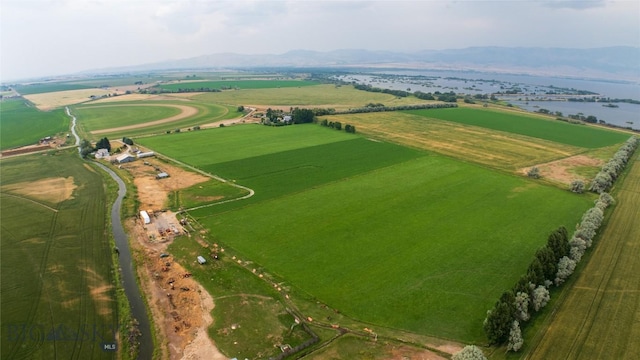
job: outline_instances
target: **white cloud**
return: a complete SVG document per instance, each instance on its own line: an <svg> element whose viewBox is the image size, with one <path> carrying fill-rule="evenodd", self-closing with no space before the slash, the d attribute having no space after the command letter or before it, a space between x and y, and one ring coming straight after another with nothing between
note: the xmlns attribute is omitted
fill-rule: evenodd
<svg viewBox="0 0 640 360"><path fill-rule="evenodd" d="M607 1L603 0L545 0L541 2L544 6L555 8L563 8L579 10L587 9L604 7Z"/></svg>
<svg viewBox="0 0 640 360"><path fill-rule="evenodd" d="M3 0L0 4L0 66L2 78L10 78L56 74L113 66L130 65L223 52L252 53L282 53L293 49L328 50L352 48L405 51L486 46L592 47L616 45L640 46L640 1L554 1L550 0L490 1L429 1L325 1L246 0L224 1L190 0Z"/></svg>

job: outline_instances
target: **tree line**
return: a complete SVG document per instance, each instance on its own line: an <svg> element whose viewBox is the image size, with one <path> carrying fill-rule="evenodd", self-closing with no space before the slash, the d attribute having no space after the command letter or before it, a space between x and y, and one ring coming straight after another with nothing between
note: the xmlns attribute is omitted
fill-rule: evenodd
<svg viewBox="0 0 640 360"><path fill-rule="evenodd" d="M512 289L504 292L495 304L493 308L487 311L487 315L483 323L483 328L490 344L500 345L507 342L507 350L516 352L520 350L523 344L521 328L536 313L546 306L550 299L549 289L552 285L559 286L572 274L588 248L592 246L596 235L604 220L604 212L614 201L613 197L605 192L613 183L622 171L640 142L639 138L631 137L620 149L609 162L605 164L592 183L590 190L600 194L594 206L585 212L573 235L570 239L566 228L560 227L549 235L546 245L537 251L525 274L521 276ZM571 191L582 192L584 184L574 181L571 186Z"/></svg>
<svg viewBox="0 0 640 360"><path fill-rule="evenodd" d="M337 121L335 122L330 122L326 119L325 119L320 122L321 127L322 126L332 128L337 130L341 130L342 128L342 123ZM348 124L346 124L344 128L347 133L355 133L356 131L356 127L352 125Z"/></svg>
<svg viewBox="0 0 640 360"><path fill-rule="evenodd" d="M201 87L199 88L183 88L173 89L159 88L141 89L139 92L142 94L148 94L171 93L180 93L203 92L220 92L223 90L216 88Z"/></svg>
<svg viewBox="0 0 640 360"><path fill-rule="evenodd" d="M622 146L606 164L601 169L592 181L589 190L596 193L601 193L608 190L613 184L625 167L627 163L640 143L640 138L632 136Z"/></svg>
<svg viewBox="0 0 640 360"><path fill-rule="evenodd" d="M397 111L412 110L427 109L450 108L454 108L458 106L456 103L433 103L431 104L408 105L392 106L385 106L382 104L372 104L375 106L372 106L369 104L363 107L355 108L347 109L349 110L334 111L333 114L348 114L363 113L378 112ZM383 106L376 106L381 105Z"/></svg>
<svg viewBox="0 0 640 360"><path fill-rule="evenodd" d="M371 92L376 92L390 94L399 97L407 97L412 95L419 99L426 100L436 100L446 102L450 102L455 103L458 97L453 91L446 93L441 93L437 91L434 93L426 93L419 91L413 92L401 90L387 89L375 87L367 84L360 84L354 83L353 85L355 89Z"/></svg>

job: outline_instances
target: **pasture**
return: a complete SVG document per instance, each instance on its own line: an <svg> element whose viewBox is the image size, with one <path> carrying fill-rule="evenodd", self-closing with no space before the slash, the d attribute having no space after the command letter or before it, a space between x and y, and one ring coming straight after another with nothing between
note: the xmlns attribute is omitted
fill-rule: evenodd
<svg viewBox="0 0 640 360"><path fill-rule="evenodd" d="M42 138L64 132L69 131L69 119L62 109L46 112L41 111L35 108L27 102L23 100L5 100L1 102L0 111L0 124L2 131L0 131L0 149L7 149L27 145L36 144Z"/></svg>
<svg viewBox="0 0 640 360"><path fill-rule="evenodd" d="M266 89L285 88L296 87L294 88L317 85L320 84L312 81L298 80L266 80L233 80L211 81L194 81L196 82L183 81L175 83L158 85L162 89L172 91L176 91L187 90L191 91L201 89L232 89L236 90L245 89Z"/></svg>
<svg viewBox="0 0 640 360"><path fill-rule="evenodd" d="M312 125L298 125L282 128L247 126L211 131L210 147L179 152L205 133L181 134L172 141L160 141L162 137L145 139L145 145L200 168L230 178L257 191L253 198L228 207L201 209L190 213L212 232L212 241L224 244L293 287L350 317L371 324L464 341L484 341L481 324L486 312L505 289L509 288L526 269L535 250L543 245L549 232L561 225L572 226L591 204L591 195L579 196L522 178L506 175L455 160L388 143L378 142ZM216 138L231 129L238 132L234 147L216 146ZM274 136L269 132L298 132L288 144L285 135ZM325 135L331 136L349 137L313 144ZM242 141L241 132L252 133ZM309 145L297 139L309 139Z"/></svg>
<svg viewBox="0 0 640 360"><path fill-rule="evenodd" d="M220 260L214 261L208 255L210 249L206 249L196 242L186 237L175 239L168 249L176 261L183 265L214 298L215 306L212 312L214 323L209 330L210 337L215 339L216 345L226 356L241 358L266 358L277 355L282 351L273 344L279 343L297 346L311 337L298 326L292 327L294 320L279 299L278 292L268 284L237 264L232 255L222 254ZM197 255L205 255L210 261L202 266L195 261Z"/></svg>
<svg viewBox="0 0 640 360"><path fill-rule="evenodd" d="M638 319L640 312L640 294L639 290L640 268L640 227L637 222L640 217L640 158L637 153L629 164L631 168L626 176L620 179L614 193L617 203L594 248L588 262L577 276L572 288L565 290L569 292L551 316L553 320L548 327L542 331L542 338L531 347L530 359L566 358L579 359L635 359L640 352L640 323Z"/></svg>
<svg viewBox="0 0 640 360"><path fill-rule="evenodd" d="M382 103L387 106L395 106L413 104L422 104L430 102L413 97L399 98L389 94L375 93L357 90L350 86L338 86L326 84L312 86L269 89L245 89L237 91L226 91L193 95L191 99L217 103L250 106L285 108L287 110L291 107L325 108L346 109L364 106L369 103Z"/></svg>
<svg viewBox="0 0 640 360"><path fill-rule="evenodd" d="M3 359L66 358L112 359L115 354L102 350L102 344L115 342L118 318L112 260L112 250L108 240L105 201L106 196L102 176L79 159L75 150L57 151L52 155L35 155L3 160L0 192L2 217L1 237L1 282L2 286L1 309L2 334L1 349Z"/></svg>
<svg viewBox="0 0 640 360"><path fill-rule="evenodd" d="M551 141L562 144L590 149L598 148L624 142L629 136L628 134L589 126L574 124L533 115L501 110L494 110L466 107L458 107L460 108L444 109L413 110L407 112L420 116L491 129Z"/></svg>

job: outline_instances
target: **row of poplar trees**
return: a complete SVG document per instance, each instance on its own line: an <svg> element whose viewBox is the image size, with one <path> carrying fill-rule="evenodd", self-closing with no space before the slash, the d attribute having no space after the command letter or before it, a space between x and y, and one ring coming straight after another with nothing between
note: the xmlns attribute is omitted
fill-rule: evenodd
<svg viewBox="0 0 640 360"><path fill-rule="evenodd" d="M594 206L585 212L573 235L570 239L566 227L560 227L549 235L546 245L537 251L527 271L510 290L504 292L492 309L488 311L483 326L488 339L491 344L500 345L506 343L508 351L519 351L523 344L521 325L530 320L531 315L539 311L546 306L550 299L549 289L552 285L559 286L571 275L582 258L586 250L592 246L595 237L604 219L604 210L613 203L614 199L604 191L609 188L622 171L640 142L639 138L633 137L626 142L608 163L604 165L600 172L593 181L591 190L600 194ZM599 185L599 179L604 177L606 181Z"/></svg>

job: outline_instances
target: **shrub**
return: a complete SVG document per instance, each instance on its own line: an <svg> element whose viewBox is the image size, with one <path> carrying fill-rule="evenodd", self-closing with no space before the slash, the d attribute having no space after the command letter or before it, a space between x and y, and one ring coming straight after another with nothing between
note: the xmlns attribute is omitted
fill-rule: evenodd
<svg viewBox="0 0 640 360"><path fill-rule="evenodd" d="M474 345L468 345L458 352L452 356L452 360L487 360L483 353L479 348Z"/></svg>
<svg viewBox="0 0 640 360"><path fill-rule="evenodd" d="M541 177L539 168L535 166L528 170L527 175L527 176L531 178L538 179Z"/></svg>
<svg viewBox="0 0 640 360"><path fill-rule="evenodd" d="M546 306L550 298L549 292L547 288L541 285L533 289L532 297L532 301L534 309L537 312Z"/></svg>
<svg viewBox="0 0 640 360"><path fill-rule="evenodd" d="M519 351L523 344L523 340L520 327L518 321L513 321L512 327L511 327L509 339L508 346L507 350L516 352Z"/></svg>
<svg viewBox="0 0 640 360"><path fill-rule="evenodd" d="M574 180L571 182L570 189L571 191L575 193L583 193L584 191L585 186L583 181L581 180Z"/></svg>

